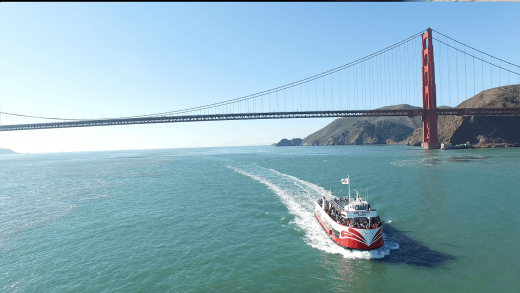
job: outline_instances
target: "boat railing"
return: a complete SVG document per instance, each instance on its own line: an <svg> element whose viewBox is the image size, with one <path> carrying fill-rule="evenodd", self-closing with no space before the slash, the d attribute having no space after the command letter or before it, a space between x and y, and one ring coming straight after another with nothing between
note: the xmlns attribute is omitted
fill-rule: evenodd
<svg viewBox="0 0 520 293"><path fill-rule="evenodd" d="M339 211L343 210L343 206L339 205L336 201L333 200L329 201L333 204L331 205L335 207L337 211Z"/></svg>

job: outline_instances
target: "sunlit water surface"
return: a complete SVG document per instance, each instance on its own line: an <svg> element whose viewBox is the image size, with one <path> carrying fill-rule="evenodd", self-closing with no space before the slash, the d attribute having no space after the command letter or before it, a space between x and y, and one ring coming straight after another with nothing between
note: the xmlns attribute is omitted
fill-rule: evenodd
<svg viewBox="0 0 520 293"><path fill-rule="evenodd" d="M239 147L14 155L0 155L0 287L9 292L221 292L225 291L362 292L517 291L519 286L520 263L518 223L520 219L520 149L440 150L425 151L415 147L395 146L277 147ZM351 173L352 189L368 192L371 205L384 221L385 246L372 252L348 251L331 242L313 216L313 200L331 190L333 195L346 196L349 187L339 182Z"/></svg>

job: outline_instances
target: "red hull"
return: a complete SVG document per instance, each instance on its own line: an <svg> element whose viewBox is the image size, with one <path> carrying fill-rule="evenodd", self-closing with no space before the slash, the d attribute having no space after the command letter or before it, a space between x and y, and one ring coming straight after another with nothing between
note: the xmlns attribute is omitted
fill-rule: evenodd
<svg viewBox="0 0 520 293"><path fill-rule="evenodd" d="M372 239L378 239L369 245L362 242L366 242L365 238L358 232L364 230L369 231L375 229L362 229L354 228L343 226L343 229L340 233L340 238L332 233L332 230L327 227L317 213L314 213L317 219L327 234L333 241L339 245L349 249L368 250L376 249L384 245L382 234L382 228L378 228L377 232Z"/></svg>

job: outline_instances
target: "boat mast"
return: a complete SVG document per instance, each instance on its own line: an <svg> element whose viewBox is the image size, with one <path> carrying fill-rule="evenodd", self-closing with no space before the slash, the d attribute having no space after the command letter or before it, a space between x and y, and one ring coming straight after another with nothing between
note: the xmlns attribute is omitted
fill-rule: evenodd
<svg viewBox="0 0 520 293"><path fill-rule="evenodd" d="M351 199L350 192L350 175L348 172L348 176L349 188L349 198L348 203L350 204Z"/></svg>

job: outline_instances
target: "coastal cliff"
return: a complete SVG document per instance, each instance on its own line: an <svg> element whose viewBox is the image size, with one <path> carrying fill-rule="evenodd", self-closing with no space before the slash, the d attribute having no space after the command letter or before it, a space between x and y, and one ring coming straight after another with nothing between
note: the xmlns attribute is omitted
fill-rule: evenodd
<svg viewBox="0 0 520 293"><path fill-rule="evenodd" d="M421 126L421 117L347 117L336 119L328 125L303 139L302 146L325 145L357 145L394 143L401 141L410 136L416 128ZM390 106L383 107L378 109L410 109L419 108L406 104Z"/></svg>
<svg viewBox="0 0 520 293"><path fill-rule="evenodd" d="M9 149L4 149L0 148L0 155L7 154L17 154L17 153Z"/></svg>
<svg viewBox="0 0 520 293"><path fill-rule="evenodd" d="M439 116L438 121L438 141L442 143L449 143L453 145L470 143L473 147L482 148L497 147L520 146L520 117L516 116ZM520 85L510 85L486 90L459 104L456 108L520 108ZM422 141L422 126L416 129L408 138L401 142L406 143L410 142L411 145L420 146Z"/></svg>

